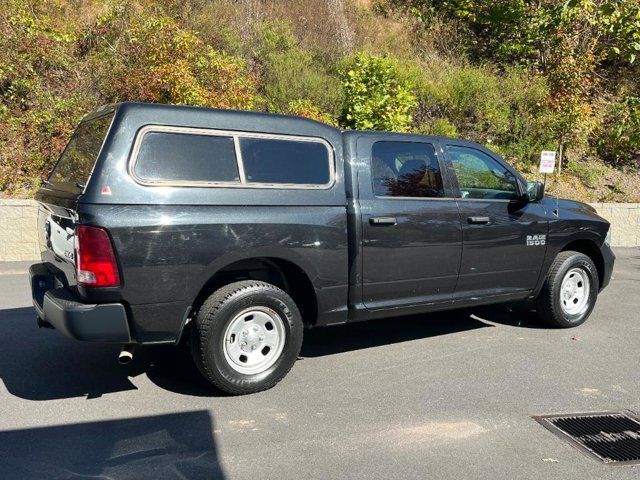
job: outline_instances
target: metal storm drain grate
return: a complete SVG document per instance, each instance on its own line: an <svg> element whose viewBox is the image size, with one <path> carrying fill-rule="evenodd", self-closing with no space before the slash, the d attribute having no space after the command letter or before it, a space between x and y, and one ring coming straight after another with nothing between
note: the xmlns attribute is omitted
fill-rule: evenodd
<svg viewBox="0 0 640 480"><path fill-rule="evenodd" d="M605 412L601 413L534 416L533 418L559 437L566 440L584 452L606 464L640 464L640 419L631 413L623 412Z"/></svg>

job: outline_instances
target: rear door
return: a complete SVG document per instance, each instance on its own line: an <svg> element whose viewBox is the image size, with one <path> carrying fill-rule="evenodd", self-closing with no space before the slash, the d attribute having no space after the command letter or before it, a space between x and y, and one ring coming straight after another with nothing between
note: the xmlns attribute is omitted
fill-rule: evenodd
<svg viewBox="0 0 640 480"><path fill-rule="evenodd" d="M548 226L544 209L540 203L527 203L520 200L520 185L514 171L498 157L482 147L462 142L446 141L444 147L451 169L454 173L463 235L463 246L461 266L455 297L459 298L517 294L533 289L536 284L545 255Z"/></svg>
<svg viewBox="0 0 640 480"><path fill-rule="evenodd" d="M451 197L450 186L443 171L437 143L406 136L364 135L357 140L358 159L364 162L358 174L359 198L362 215L362 291L364 305L370 309L417 305L450 300L456 284L462 249L461 226L456 200Z"/></svg>

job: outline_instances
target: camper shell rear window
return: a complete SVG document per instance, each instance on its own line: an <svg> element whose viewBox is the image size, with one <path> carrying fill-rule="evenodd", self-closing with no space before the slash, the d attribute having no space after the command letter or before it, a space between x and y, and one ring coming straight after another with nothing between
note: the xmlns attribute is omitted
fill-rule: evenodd
<svg viewBox="0 0 640 480"><path fill-rule="evenodd" d="M90 120L84 121L79 124L49 177L48 181L55 185L70 185L75 188L82 190L88 181L101 150L111 124L114 114L110 113Z"/></svg>

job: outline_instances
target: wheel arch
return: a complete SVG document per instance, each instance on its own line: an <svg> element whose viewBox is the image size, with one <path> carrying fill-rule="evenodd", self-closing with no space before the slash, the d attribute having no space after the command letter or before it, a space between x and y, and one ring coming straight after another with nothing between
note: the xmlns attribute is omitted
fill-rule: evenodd
<svg viewBox="0 0 640 480"><path fill-rule="evenodd" d="M197 294L192 303L193 311L196 312L198 308L211 293L225 285L239 280L258 280L270 283L280 288L290 295L300 310L304 324L310 326L316 323L318 315L318 303L315 288L307 271L297 263L289 259L270 256L258 256L254 257L248 257L232 261L212 271L201 284Z"/></svg>
<svg viewBox="0 0 640 480"><path fill-rule="evenodd" d="M599 289L603 283L605 271L604 258L600 249L594 241L589 239L578 239L570 242L563 246L560 251L575 251L583 254L589 257L593 262L595 264L598 275L599 285Z"/></svg>

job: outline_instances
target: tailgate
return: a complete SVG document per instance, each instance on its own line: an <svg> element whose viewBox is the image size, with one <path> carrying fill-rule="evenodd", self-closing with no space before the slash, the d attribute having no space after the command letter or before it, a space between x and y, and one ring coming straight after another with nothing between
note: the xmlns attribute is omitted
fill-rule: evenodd
<svg viewBox="0 0 640 480"><path fill-rule="evenodd" d="M69 263L74 264L75 232L75 215L71 211L66 217L55 213L51 210L50 206L45 204L40 206L39 211L39 228L43 233L40 244L41 250L48 250L61 260Z"/></svg>
<svg viewBox="0 0 640 480"><path fill-rule="evenodd" d="M60 282L66 286L75 285L75 238L76 216L75 211L57 205L41 203L39 207L38 218L38 235L42 259Z"/></svg>

